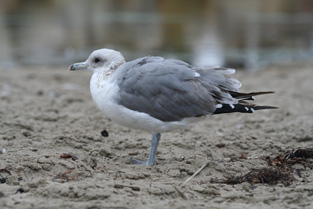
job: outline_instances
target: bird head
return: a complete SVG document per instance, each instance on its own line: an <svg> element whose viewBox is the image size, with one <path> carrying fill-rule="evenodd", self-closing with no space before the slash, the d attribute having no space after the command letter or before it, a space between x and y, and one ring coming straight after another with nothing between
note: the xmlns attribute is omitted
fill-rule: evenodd
<svg viewBox="0 0 313 209"><path fill-rule="evenodd" d="M91 53L91 54L85 62L73 63L75 64L70 65L68 69L72 71L81 70L89 70L95 73L96 72L106 72L117 69L118 67L124 63L125 63L125 60L121 53L117 51L109 49L100 49Z"/></svg>

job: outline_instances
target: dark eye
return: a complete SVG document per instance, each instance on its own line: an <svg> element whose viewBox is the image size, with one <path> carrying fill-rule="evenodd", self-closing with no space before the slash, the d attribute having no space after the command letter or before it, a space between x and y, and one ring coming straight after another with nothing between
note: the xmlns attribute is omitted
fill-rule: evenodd
<svg viewBox="0 0 313 209"><path fill-rule="evenodd" d="M100 58L97 58L97 56L94 60L95 63L99 63L100 62Z"/></svg>

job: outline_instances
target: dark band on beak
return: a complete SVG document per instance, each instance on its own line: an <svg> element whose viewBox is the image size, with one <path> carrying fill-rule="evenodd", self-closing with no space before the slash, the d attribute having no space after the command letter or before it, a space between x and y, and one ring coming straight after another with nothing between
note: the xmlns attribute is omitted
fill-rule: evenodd
<svg viewBox="0 0 313 209"><path fill-rule="evenodd" d="M83 62L79 63L75 63L71 65L70 65L68 69L71 71L78 70L86 70L87 69L87 65Z"/></svg>
<svg viewBox="0 0 313 209"><path fill-rule="evenodd" d="M74 70L75 70L74 64L73 66L72 64L69 68L69 70L73 71Z"/></svg>

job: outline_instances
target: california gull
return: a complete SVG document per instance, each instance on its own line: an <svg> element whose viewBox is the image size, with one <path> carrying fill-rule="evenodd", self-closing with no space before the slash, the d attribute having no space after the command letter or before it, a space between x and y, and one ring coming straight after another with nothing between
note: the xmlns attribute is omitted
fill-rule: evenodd
<svg viewBox="0 0 313 209"><path fill-rule="evenodd" d="M254 100L254 96L264 94L273 93L272 91L262 92L240 93L241 82L226 75L235 73L235 69L221 68L206 68L194 67L183 61L174 59L166 59L161 57L149 56L126 62L121 53L110 49L101 49L93 52L85 62L72 64L68 70L88 70L93 72L90 83L90 89L93 100L99 109L115 122L131 128L144 130L152 133L151 149L147 161L142 161L132 158L130 163L135 164L154 165L156 158L156 153L162 132L189 127L190 123L196 122L205 118L205 116L217 114L238 112L243 113L252 113L256 110L269 109L276 108L269 106L259 106L247 101Z"/></svg>

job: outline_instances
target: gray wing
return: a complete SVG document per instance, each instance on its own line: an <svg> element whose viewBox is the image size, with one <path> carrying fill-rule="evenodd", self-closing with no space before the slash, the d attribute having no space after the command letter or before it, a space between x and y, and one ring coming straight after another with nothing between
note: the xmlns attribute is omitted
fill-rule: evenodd
<svg viewBox="0 0 313 209"><path fill-rule="evenodd" d="M166 59L159 57L145 57L123 64L116 72L118 76L118 85L120 89L120 98L118 103L132 110L145 113L162 121L178 121L188 117L194 117L212 114L215 110L219 99L223 98L223 91L218 86L219 81L228 78L221 73L217 73L221 78L216 81L213 79L206 79L210 74L208 70L196 69L184 62L178 60ZM226 92L224 97L227 98ZM212 70L213 74L216 71Z"/></svg>

